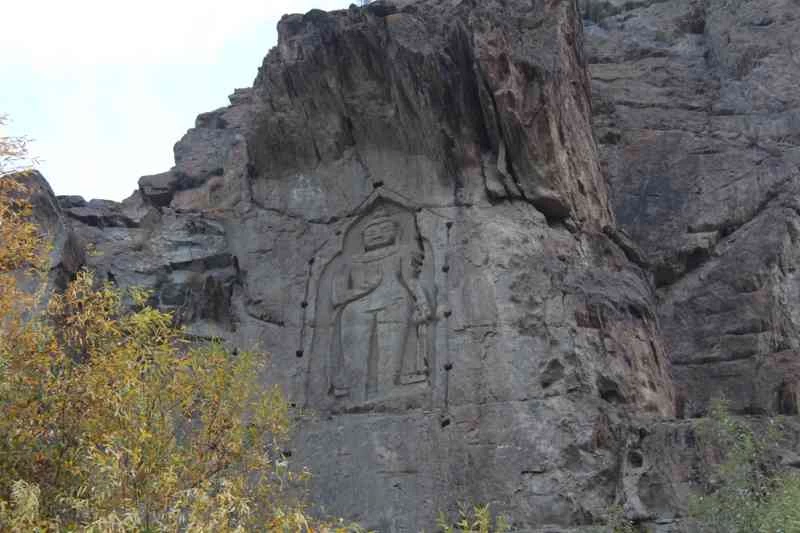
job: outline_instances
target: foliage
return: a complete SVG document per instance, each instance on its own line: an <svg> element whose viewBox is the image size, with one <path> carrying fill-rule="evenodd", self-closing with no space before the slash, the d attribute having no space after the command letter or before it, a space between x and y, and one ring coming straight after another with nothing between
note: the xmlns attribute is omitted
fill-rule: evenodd
<svg viewBox="0 0 800 533"><path fill-rule="evenodd" d="M31 163L35 163L35 159L30 158L28 152L28 146L31 140L26 137L0 135L0 178L8 174L23 171L29 168ZM8 115L0 114L0 129L9 123Z"/></svg>
<svg viewBox="0 0 800 533"><path fill-rule="evenodd" d="M800 532L800 476L795 474L778 477L774 483L772 492L763 507L759 527L759 533L795 533Z"/></svg>
<svg viewBox="0 0 800 533"><path fill-rule="evenodd" d="M707 477L707 494L693 498L690 502L690 514L696 521L697 530L712 533L800 533L800 475L781 472L777 469L776 446L780 433L774 420L770 422L769 430L757 433L745 423L731 415L725 400L718 400L713 403L707 423L701 427L700 435L709 450L721 452L720 460L710 467Z"/></svg>
<svg viewBox="0 0 800 533"><path fill-rule="evenodd" d="M25 189L16 179L12 179L11 175L21 171L18 163L27 158L26 140L18 138L0 136L0 376L7 362L1 355L9 350L8 343L21 335L26 314L35 304L35 292L22 290L21 286L32 277L40 280L47 268L46 245L40 237L38 229L31 221L32 210L24 195ZM0 113L0 126L4 125L8 119ZM0 393L2 393L2 382L0 380Z"/></svg>
<svg viewBox="0 0 800 533"><path fill-rule="evenodd" d="M11 339L18 335L26 311L34 306L35 296L34 292L22 290L21 286L27 277L38 279L45 273L47 264L46 247L40 238L36 226L30 221L31 211L30 205L22 199L24 190L18 182L6 176L0 176L0 325L3 335L0 339L0 350ZM3 362L0 358L0 370Z"/></svg>
<svg viewBox="0 0 800 533"><path fill-rule="evenodd" d="M622 505L616 504L606 508L605 524L601 526L593 526L587 530L592 533L635 533L641 531L634 523L626 518L624 513L624 509Z"/></svg>
<svg viewBox="0 0 800 533"><path fill-rule="evenodd" d="M488 504L484 506L474 506L468 510L464 505L459 510L459 517L455 524L451 524L447 517L441 512L436 523L442 533L503 533L509 531L510 527L505 517L501 516L497 517L493 520Z"/></svg>
<svg viewBox="0 0 800 533"><path fill-rule="evenodd" d="M625 518L623 506L615 505L609 509L607 520L607 530L613 533L634 533L636 530L632 522Z"/></svg>
<svg viewBox="0 0 800 533"><path fill-rule="evenodd" d="M29 291L20 291L20 271L41 272L45 269L47 261L45 254L46 248L39 236L38 228L30 221L31 211L30 205L24 198L24 187L10 175L23 172L28 168L22 163L27 160L27 138L0 136L0 325L4 326L4 337L14 335L19 324L15 323L25 309L29 309L33 303L33 296ZM0 114L0 128L8 123L6 115ZM0 339L1 346L5 339Z"/></svg>
<svg viewBox="0 0 800 533"><path fill-rule="evenodd" d="M120 293L109 286L96 287L90 274L82 271L64 294L51 298L45 320L25 321L16 337L5 336L1 354L4 361L0 402L0 497L14 513L0 518L9 525L20 519L29 527L38 515L48 524L69 528L83 526L90 530L160 530L225 531L245 527L251 529L274 518L262 511L280 507L281 485L299 476L287 470L278 451L288 429L288 410L277 388L262 392L259 380L264 359L252 353L229 354L218 342L191 348L184 343L170 315L145 306L123 314ZM134 299L143 302L143 294L133 293Z"/></svg>
<svg viewBox="0 0 800 533"><path fill-rule="evenodd" d="M280 451L289 431L289 415L286 403L278 388L263 389L264 356L250 352L230 353L221 343L189 344L171 316L145 305L149 295L137 289L124 294L110 285L98 284L90 272L81 271L64 292L44 301L28 282L43 279L48 267L47 248L33 222L23 187L5 170L0 178L0 412L0 531L32 531L139 532L174 531L220 532L231 531L356 531L341 524L320 524L307 519L296 487L309 473L292 469ZM0 163L23 159L24 144L0 142ZM122 304L127 296L134 303L131 309Z"/></svg>

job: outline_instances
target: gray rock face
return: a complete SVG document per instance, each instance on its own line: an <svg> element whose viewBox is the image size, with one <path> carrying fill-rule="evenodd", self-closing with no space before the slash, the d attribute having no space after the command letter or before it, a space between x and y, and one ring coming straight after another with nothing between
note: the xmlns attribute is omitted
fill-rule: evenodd
<svg viewBox="0 0 800 533"><path fill-rule="evenodd" d="M797 339L799 310L793 296L799 289L796 275L798 214L795 206L800 168L800 101L795 88L800 80L800 64L795 50L800 44L796 29L800 7L792 2L673 1L630 4L585 1L587 46L593 81L596 136L611 185L611 194L618 221L632 236L652 262L659 293L659 316L672 364L682 413L688 417L703 414L709 398L724 392L740 412L780 412L780 391L797 383Z"/></svg>
<svg viewBox="0 0 800 533"><path fill-rule="evenodd" d="M800 6L792 2L683 1L623 3L588 0L582 3L586 33L586 51L592 75L594 127L618 223L641 248L656 278L658 319L675 383L677 414L681 417L702 417L712 397L725 395L739 414L797 415L799 374L797 280L797 193L800 157L797 84L800 79L796 29ZM660 425L642 442L648 484L660 488L642 501L659 516L674 514L684 502L697 458L688 423Z"/></svg>
<svg viewBox="0 0 800 533"><path fill-rule="evenodd" d="M271 353L272 369L264 382L281 384L300 413L292 457L316 473L310 490L319 511L355 519L381 532L417 531L432 526L439 511L452 512L459 501L490 502L520 529L585 526L597 521L618 494L617 476L630 418L671 416L673 409L672 387L658 331L654 295L635 245L615 231L591 129L589 83L583 54L581 21L572 2L380 2L363 9L284 17L279 27L280 43L266 58L252 89L236 91L229 107L202 115L175 148L175 168L140 180L140 193L120 204L63 198L60 206L78 233L95 247L88 264L116 283L152 288L156 304L175 311L193 336L219 336L238 346L263 349Z"/></svg>
<svg viewBox="0 0 800 533"><path fill-rule="evenodd" d="M656 531L677 531L697 455L693 422L674 418L702 416L711 397L725 392L739 412L797 414L800 403L798 245L799 226L797 85L800 69L794 54L796 3L671 0L663 2L582 1L585 33L577 7L571 0L393 0L337 12L286 16L279 25L280 44L267 55L252 88L235 91L230 106L203 114L175 148L175 166L165 173L141 178L139 192L121 204L62 196L52 210L92 252L65 270L85 264L119 285L151 288L155 304L173 311L193 335L269 352L272 364L264 384L281 384L298 414L292 459L313 469L311 496L319 512L343 516L383 533L431 529L438 511L453 512L458 502L490 503L520 531L582 531L601 521L610 504L622 503L628 517L651 524Z"/></svg>

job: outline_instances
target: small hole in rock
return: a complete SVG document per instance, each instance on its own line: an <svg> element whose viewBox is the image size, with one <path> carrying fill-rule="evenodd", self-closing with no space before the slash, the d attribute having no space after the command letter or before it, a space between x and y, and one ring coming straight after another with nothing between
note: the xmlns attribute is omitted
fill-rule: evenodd
<svg viewBox="0 0 800 533"><path fill-rule="evenodd" d="M626 399L620 388L619 384L613 380L604 376L600 376L597 381L597 385L599 394L602 399L610 403L616 403L618 404L627 403Z"/></svg>
<svg viewBox="0 0 800 533"><path fill-rule="evenodd" d="M305 309L306 308L308 307L308 303L307 301L303 301L301 304L301 307Z"/></svg>
<svg viewBox="0 0 800 533"><path fill-rule="evenodd" d="M304 354L303 350L297 350L296 353L296 357L301 358L302 358Z"/></svg>
<svg viewBox="0 0 800 533"><path fill-rule="evenodd" d="M444 428L445 428L450 425L451 421L449 418L448 418L441 420L441 427Z"/></svg>
<svg viewBox="0 0 800 533"><path fill-rule="evenodd" d="M449 272L450 268L449 265L446 265L442 267L442 271L446 273Z"/></svg>
<svg viewBox="0 0 800 533"><path fill-rule="evenodd" d="M540 382L543 389L546 389L563 378L565 373L564 365L559 360L556 359L549 361L541 377Z"/></svg>
<svg viewBox="0 0 800 533"><path fill-rule="evenodd" d="M642 455L639 451L635 450L631 450L628 454L628 461L631 466L635 468L640 468L643 466L644 460Z"/></svg>
<svg viewBox="0 0 800 533"><path fill-rule="evenodd" d="M451 363L447 363L444 365L444 369L449 372L450 371L452 370L453 366L453 364Z"/></svg>

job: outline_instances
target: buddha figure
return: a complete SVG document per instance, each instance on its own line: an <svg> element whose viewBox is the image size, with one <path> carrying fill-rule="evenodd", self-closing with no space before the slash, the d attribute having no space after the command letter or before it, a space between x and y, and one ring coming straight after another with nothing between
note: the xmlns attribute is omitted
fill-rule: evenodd
<svg viewBox="0 0 800 533"><path fill-rule="evenodd" d="M429 295L419 280L425 258L419 242L402 242L401 225L382 208L378 208L363 225L358 248L346 256L332 276L331 300L335 314L331 376L332 393L338 397L350 396L354 400L369 400L398 386L427 380L428 326L433 317Z"/></svg>

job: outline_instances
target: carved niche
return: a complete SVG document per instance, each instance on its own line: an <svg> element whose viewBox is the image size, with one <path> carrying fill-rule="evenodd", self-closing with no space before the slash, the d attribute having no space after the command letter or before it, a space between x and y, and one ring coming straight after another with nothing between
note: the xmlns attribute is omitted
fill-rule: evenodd
<svg viewBox="0 0 800 533"><path fill-rule="evenodd" d="M433 255L429 242L420 235L413 211L397 202L377 196L343 233L339 250L324 268L319 278L312 357L318 362L309 383L316 389L324 388L325 403L342 402L353 404L376 401L420 393L428 388L434 356L435 293ZM311 397L319 397L322 390L309 391Z"/></svg>

